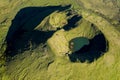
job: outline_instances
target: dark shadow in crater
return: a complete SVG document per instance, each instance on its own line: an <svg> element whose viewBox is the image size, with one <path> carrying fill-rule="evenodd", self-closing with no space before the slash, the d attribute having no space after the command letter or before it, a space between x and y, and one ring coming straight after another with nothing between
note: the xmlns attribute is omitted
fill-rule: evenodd
<svg viewBox="0 0 120 80"><path fill-rule="evenodd" d="M81 18L82 20L82 16L76 15L75 15L70 19L68 20L68 24L65 26L64 27L65 30L67 31L71 29L72 28L78 27L76 25L76 24Z"/></svg>
<svg viewBox="0 0 120 80"><path fill-rule="evenodd" d="M70 8L71 5L66 5L68 6L54 6L38 7L27 7L22 9L18 12L13 20L6 37L7 47L6 52L5 50L6 56L15 56L15 55L24 51L31 48L31 44L32 45L32 49L33 49L42 44L46 44L45 43L48 39L49 38L52 36L55 31L46 31L34 30L36 26L37 27L40 24L43 19L48 16L55 11L63 11Z"/></svg>
<svg viewBox="0 0 120 80"><path fill-rule="evenodd" d="M66 10L66 9L70 8L71 5L69 5L64 7L60 6L53 6L39 7L27 7L20 10L12 21L12 23L10 27L6 38L7 42L12 40L10 39L13 39L14 35L14 34L21 33L22 34L24 30L24 32L28 31L32 31L33 29L39 25L42 20L53 12L57 10L60 11Z"/></svg>
<svg viewBox="0 0 120 80"><path fill-rule="evenodd" d="M94 62L92 61L96 60L103 55L104 55L104 53L108 51L108 45L106 40L103 34L98 34L100 35L96 35L93 39L90 40L90 44L81 48L79 51L77 51L74 53L68 55L70 60L72 61L70 62L82 62L82 63L87 61L89 63Z"/></svg>
<svg viewBox="0 0 120 80"><path fill-rule="evenodd" d="M55 31L49 31L47 32L35 30L31 32L27 32L24 34L19 36L18 34L17 39L15 36L14 40L15 41L9 44L12 44L7 47L9 48L7 48L9 52L6 54L9 56L13 56L19 53L21 53L27 50L31 49L32 50L38 47L39 46L47 45L46 44L46 42L48 39L49 38L52 36ZM43 51L42 48L41 51Z"/></svg>

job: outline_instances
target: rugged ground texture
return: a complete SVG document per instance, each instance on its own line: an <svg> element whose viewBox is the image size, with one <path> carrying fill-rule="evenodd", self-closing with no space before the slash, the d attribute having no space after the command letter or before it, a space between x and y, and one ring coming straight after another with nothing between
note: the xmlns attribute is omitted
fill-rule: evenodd
<svg viewBox="0 0 120 80"><path fill-rule="evenodd" d="M62 0L16 0L0 0L0 80L120 80L120 0Z"/></svg>

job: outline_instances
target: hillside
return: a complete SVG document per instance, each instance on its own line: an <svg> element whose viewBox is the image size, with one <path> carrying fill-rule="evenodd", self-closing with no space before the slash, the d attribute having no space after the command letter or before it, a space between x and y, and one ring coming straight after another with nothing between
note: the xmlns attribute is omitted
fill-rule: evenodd
<svg viewBox="0 0 120 80"><path fill-rule="evenodd" d="M6 0L0 0L0 80L120 80L120 0L62 0Z"/></svg>

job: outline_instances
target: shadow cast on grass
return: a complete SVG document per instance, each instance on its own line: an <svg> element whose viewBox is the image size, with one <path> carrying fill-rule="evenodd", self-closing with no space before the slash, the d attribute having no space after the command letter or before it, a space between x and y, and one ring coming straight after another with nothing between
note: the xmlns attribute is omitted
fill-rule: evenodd
<svg viewBox="0 0 120 80"><path fill-rule="evenodd" d="M54 6L38 7L27 7L22 9L17 13L15 17L12 21L12 23L7 34L6 39L7 44L6 55L11 56L13 56L24 51L31 48L31 44L33 45L32 48L35 48L41 44L43 44L48 40L46 39L50 38L55 31L46 31L34 30L41 22L44 18L48 16L55 11L63 11L70 8L71 5L66 5L68 6Z"/></svg>
<svg viewBox="0 0 120 80"><path fill-rule="evenodd" d="M90 40L90 44L88 46L84 46L83 48L78 51L77 51L74 53L68 55L71 62L79 62L83 63L86 62L90 63L94 61L95 60L96 60L103 55L104 55L104 53L108 51L108 47L107 42L103 34L100 34L94 37L94 38Z"/></svg>

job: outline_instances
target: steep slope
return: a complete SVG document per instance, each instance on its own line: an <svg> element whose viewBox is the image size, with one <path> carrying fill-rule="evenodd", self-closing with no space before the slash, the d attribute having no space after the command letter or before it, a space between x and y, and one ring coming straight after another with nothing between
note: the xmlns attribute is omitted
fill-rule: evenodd
<svg viewBox="0 0 120 80"><path fill-rule="evenodd" d="M2 0L0 2L0 12L1 10L0 17L0 58L0 80L120 80L120 70L120 31L120 26L119 13L120 5L119 7L120 1L118 0L102 0L98 1L94 0L89 1L87 0L47 0L10 0L6 1ZM73 44L75 45L71 45L71 41ZM75 48L77 50L71 50Z"/></svg>

